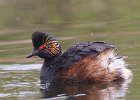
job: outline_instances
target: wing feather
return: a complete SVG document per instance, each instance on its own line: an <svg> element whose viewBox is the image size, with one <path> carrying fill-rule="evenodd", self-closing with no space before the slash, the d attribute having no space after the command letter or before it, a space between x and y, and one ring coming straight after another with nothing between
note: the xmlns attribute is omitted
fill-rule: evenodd
<svg viewBox="0 0 140 100"><path fill-rule="evenodd" d="M83 58L91 54L95 56L99 55L100 53L106 49L111 49L109 48L115 49L115 46L112 45L108 43L102 42L82 42L80 43L79 43L75 45L72 46L68 49L62 54L60 59L59 62L59 67L65 68L69 68L69 66L71 66L76 63L76 62L82 58Z"/></svg>

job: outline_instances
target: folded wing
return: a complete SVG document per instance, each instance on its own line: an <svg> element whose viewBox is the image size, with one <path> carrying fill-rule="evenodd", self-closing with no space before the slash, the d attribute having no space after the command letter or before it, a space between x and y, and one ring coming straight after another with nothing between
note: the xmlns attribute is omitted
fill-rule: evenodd
<svg viewBox="0 0 140 100"><path fill-rule="evenodd" d="M59 62L59 67L64 68L68 68L74 64L82 58L83 58L89 55L97 56L98 55L103 51L106 49L114 49L116 48L112 45L104 42L82 42L80 43L79 43L75 45L74 45L68 49L62 54L60 59Z"/></svg>

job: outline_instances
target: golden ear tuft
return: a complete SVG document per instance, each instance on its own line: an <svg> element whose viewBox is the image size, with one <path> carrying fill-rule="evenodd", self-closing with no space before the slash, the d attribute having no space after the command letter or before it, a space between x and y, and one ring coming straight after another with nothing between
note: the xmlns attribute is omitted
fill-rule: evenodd
<svg viewBox="0 0 140 100"><path fill-rule="evenodd" d="M53 38L54 39L48 38L47 38L44 44L45 48L45 50L54 56L60 53L60 47L58 41Z"/></svg>

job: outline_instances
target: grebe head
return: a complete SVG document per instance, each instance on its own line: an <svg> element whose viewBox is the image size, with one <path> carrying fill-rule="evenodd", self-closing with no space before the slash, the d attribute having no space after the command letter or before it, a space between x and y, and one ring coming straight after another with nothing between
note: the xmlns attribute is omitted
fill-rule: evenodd
<svg viewBox="0 0 140 100"><path fill-rule="evenodd" d="M61 54L61 48L57 40L50 34L46 32L41 32L37 31L33 33L32 36L33 50L32 54L31 54L26 58L29 58L33 56L39 56L41 58L49 58L57 56Z"/></svg>
<svg viewBox="0 0 140 100"><path fill-rule="evenodd" d="M46 36L45 38L45 33L37 31L38 32L34 32L32 35L32 41L34 49L34 50L38 50L41 45L45 42Z"/></svg>

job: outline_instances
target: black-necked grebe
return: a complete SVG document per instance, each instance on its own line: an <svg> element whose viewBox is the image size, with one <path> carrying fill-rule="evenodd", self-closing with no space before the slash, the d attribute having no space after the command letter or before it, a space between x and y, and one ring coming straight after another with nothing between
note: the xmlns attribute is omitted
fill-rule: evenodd
<svg viewBox="0 0 140 100"><path fill-rule="evenodd" d="M121 79L127 79L131 77L132 75L131 71L127 68L127 64L125 64L124 59L124 57L118 57L114 52L116 48L112 45L104 42L83 42L73 45L62 54L61 53L61 48L59 43L55 38L54 36L46 32L41 32L37 31L32 34L32 41L34 49L32 54L27 57L28 58L32 57L33 56L39 56L40 58L44 58L44 62L42 67L40 76L41 84L49 82L51 82L54 80L59 80L65 82L90 82L94 83L99 82L109 82Z"/></svg>

